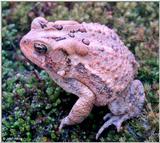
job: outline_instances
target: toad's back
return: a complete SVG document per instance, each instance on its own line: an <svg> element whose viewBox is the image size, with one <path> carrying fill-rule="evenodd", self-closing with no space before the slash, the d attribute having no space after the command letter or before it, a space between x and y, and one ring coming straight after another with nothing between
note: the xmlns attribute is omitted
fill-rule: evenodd
<svg viewBox="0 0 160 143"><path fill-rule="evenodd" d="M135 74L137 70L137 64L133 55L123 43L119 38L115 32L107 27L106 26L95 23L82 23L81 26L87 31L83 32L79 31L74 33L75 39L79 41L82 41L82 39L89 43L89 53L87 56L83 57L75 55L70 56L71 60L73 61L74 65L76 65L71 72L71 76L75 78L80 81L86 85L96 94L97 100L96 105L105 105L117 95L117 93L121 93L128 85L133 79Z"/></svg>

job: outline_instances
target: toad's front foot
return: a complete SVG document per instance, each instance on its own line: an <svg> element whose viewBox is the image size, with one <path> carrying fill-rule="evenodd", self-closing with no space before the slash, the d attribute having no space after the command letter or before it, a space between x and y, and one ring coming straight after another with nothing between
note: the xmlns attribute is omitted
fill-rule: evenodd
<svg viewBox="0 0 160 143"><path fill-rule="evenodd" d="M62 128L66 126L67 125L71 125L76 124L74 122L70 120L68 116L64 118L61 120L61 122L59 128L59 132L61 132Z"/></svg>
<svg viewBox="0 0 160 143"><path fill-rule="evenodd" d="M63 120L62 118L60 125L58 129L60 129L57 131L61 132L62 128L66 125L67 119L65 117Z"/></svg>
<svg viewBox="0 0 160 143"><path fill-rule="evenodd" d="M59 128L59 132L61 131L64 126L70 125L74 125L80 123L88 116L92 109L95 101L95 96L92 91L89 90L88 87L87 87L75 80L73 81L72 79L72 84L70 83L68 84L71 84L72 88L76 90L75 93L77 93L79 97L79 98L74 105L71 110L68 116L67 116L63 119L61 121Z"/></svg>

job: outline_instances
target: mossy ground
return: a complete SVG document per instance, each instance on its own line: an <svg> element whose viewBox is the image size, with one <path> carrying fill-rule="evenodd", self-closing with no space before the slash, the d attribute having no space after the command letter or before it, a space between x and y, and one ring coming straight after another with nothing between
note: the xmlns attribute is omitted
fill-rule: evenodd
<svg viewBox="0 0 160 143"><path fill-rule="evenodd" d="M43 16L49 20L66 19L74 19L79 21L94 22L98 22L106 25L116 30L125 44L134 54L140 65L138 76L136 78L140 79L144 84L146 97L143 112L139 117L127 121L123 123L123 130L118 134L114 126L112 126L105 131L100 138L99 141L151 141L158 141L159 127L158 120L159 110L158 106L159 102L158 85L158 77L159 73L158 64L158 40L159 36L158 29L158 13L159 7L158 2L65 2L2 2L2 140L5 141L96 141L95 138L96 133L103 123L102 117L108 112L107 107L94 107L94 108L88 118L83 122L81 124L64 128L61 134L58 134L57 129L61 119L68 114L73 105L77 99L74 95L67 93L55 84L44 71L28 61L23 55L20 50L19 45L20 38L29 30L32 19L38 16Z"/></svg>

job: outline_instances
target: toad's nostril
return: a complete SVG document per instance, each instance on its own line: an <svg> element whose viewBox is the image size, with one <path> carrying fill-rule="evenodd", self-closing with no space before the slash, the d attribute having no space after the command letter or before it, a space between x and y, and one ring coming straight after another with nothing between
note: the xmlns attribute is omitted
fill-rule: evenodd
<svg viewBox="0 0 160 143"><path fill-rule="evenodd" d="M24 45L24 44L27 45L31 42L29 42L30 40L29 39L25 39L23 38L20 43Z"/></svg>
<svg viewBox="0 0 160 143"><path fill-rule="evenodd" d="M24 45L29 45L30 41L30 40L23 37L20 41L20 45L21 49Z"/></svg>
<svg viewBox="0 0 160 143"><path fill-rule="evenodd" d="M24 40L23 43L25 44L29 44L29 40Z"/></svg>

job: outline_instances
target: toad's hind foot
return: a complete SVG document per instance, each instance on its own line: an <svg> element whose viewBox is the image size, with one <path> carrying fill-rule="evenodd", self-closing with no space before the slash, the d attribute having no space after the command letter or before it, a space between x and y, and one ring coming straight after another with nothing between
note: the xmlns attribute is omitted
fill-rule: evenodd
<svg viewBox="0 0 160 143"><path fill-rule="evenodd" d="M138 116L141 112L144 102L144 100L145 96L143 87L142 83L138 80L135 80L131 82L129 89L125 95L125 93L121 96L113 101L113 102L109 104L109 108L111 112L111 113L106 114L103 119L106 120L107 120L99 130L96 136L96 139L98 139L101 133L112 124L116 126L118 132L120 131L121 127L121 125L125 120Z"/></svg>
<svg viewBox="0 0 160 143"><path fill-rule="evenodd" d="M117 129L117 132L119 132L121 128L121 124L124 123L122 122L130 118L128 115L116 116L115 116L110 113L108 113L104 118L105 121L108 117L108 121L105 122L102 127L101 127L96 135L96 139L98 139L102 132L111 125L115 125Z"/></svg>

